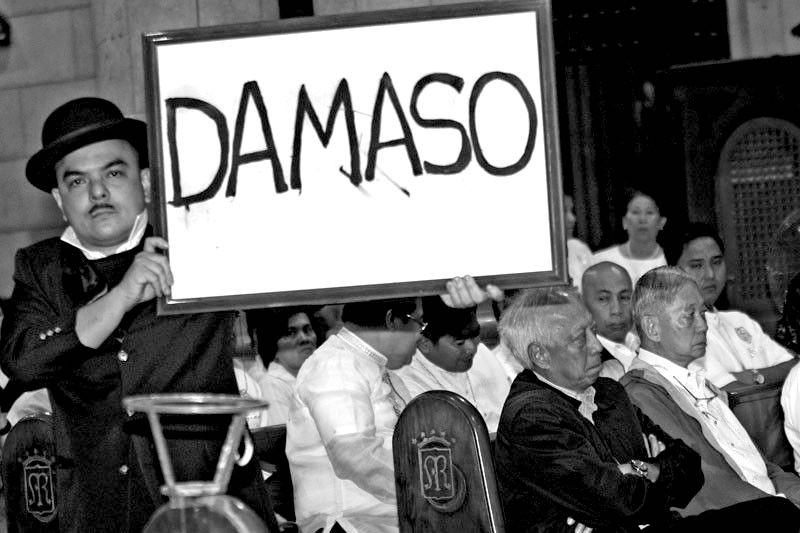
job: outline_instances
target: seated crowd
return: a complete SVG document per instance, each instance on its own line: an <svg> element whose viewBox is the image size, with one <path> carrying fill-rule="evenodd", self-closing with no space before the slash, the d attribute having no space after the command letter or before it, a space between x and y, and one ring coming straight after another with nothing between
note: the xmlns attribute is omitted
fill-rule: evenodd
<svg viewBox="0 0 800 533"><path fill-rule="evenodd" d="M28 413L52 410L59 528L63 531L141 531L163 502L169 476L158 464L164 449L172 458L175 479L209 479L225 446L226 419L198 420L190 414L164 417L162 439L155 439L145 414L125 409L122 398L159 393L243 395L267 400L267 407L247 418L253 441L278 448L276 462L270 465L263 454L243 454L229 472L228 493L242 501L273 531L294 527L305 533L398 532L402 488L396 484L393 438L404 408L427 391L445 389L471 403L494 439L495 480L509 531L627 532L632 531L799 531L800 480L790 466L776 464L727 400L748 390L783 385L785 436L795 448L795 467L800 464L800 380L793 352L771 339L753 318L720 305L727 277L723 242L710 227L695 223L674 231L653 195L639 190L629 196L622 222L626 241L595 253L571 236L575 222L572 202L566 201L568 267L574 288L523 289L507 296L491 285L481 289L471 277L451 279L440 295L351 302L341 305L254 310L245 313L257 357L244 358L233 349L238 313L228 311L159 315L157 298L171 295L173 281L166 242L147 221L152 198L146 123L124 116L114 103L95 97L73 99L53 111L42 126L42 148L29 159L24 172L32 186L51 196L68 224L61 237L43 240L16 253L13 297L4 303L0 347L2 399L0 431ZM500 345L482 343L477 307L491 300L498 304ZM441 452L448 442L440 428L424 429L417 452ZM796 302L790 303L780 325L780 338L794 347L800 325L791 322ZM426 456L435 467L426 474L439 482L445 452ZM449 506L426 494L445 511Z"/></svg>
<svg viewBox="0 0 800 533"><path fill-rule="evenodd" d="M294 508L287 513L303 531L397 531L397 512L391 442L398 415L414 397L430 389L457 392L477 408L496 440L497 479L509 531L634 531L754 530L765 515L781 516L786 531L797 531L800 523L800 478L767 461L727 405L725 395L739 387L781 381L795 362L795 354L774 341L757 322L739 311L715 308L727 279L722 241L710 225L692 223L674 234L663 265L642 273L600 256L583 266L577 291L555 288L522 291L509 301L499 320L500 346L489 348L481 340L476 304L490 297L469 278L452 280L449 295L349 303L335 308L331 321L318 306L252 310L245 313L257 358L235 358L234 367L241 395L268 400L268 408L248 416L250 429L286 424L286 449L294 492ZM631 244L641 235L653 239L663 223L652 199L640 194L625 217ZM792 371L783 392L787 435L800 458L800 410L795 406L800 390L800 373ZM22 395L8 414L12 423L31 410L50 410L44 390ZM623 257L633 249L629 246L617 250Z"/></svg>
<svg viewBox="0 0 800 533"><path fill-rule="evenodd" d="M319 306L249 310L245 316L257 357L233 359L241 395L268 400L268 407L247 417L250 429L286 425L286 447L294 505L275 505L304 532L397 531L397 509L391 444L394 427L406 403L428 390L448 390L464 397L479 410L496 442L497 481L509 531L698 531L706 529L753 531L764 515L780 515L787 532L800 529L800 478L767 461L726 403L726 393L739 387L781 381L795 362L795 354L774 341L745 313L715 308L726 282L724 247L718 235L706 224L690 224L677 233L665 253L668 264L642 273L635 285L626 266L597 257L580 272L579 290L551 289L524 290L508 301L499 321L500 345L488 348L481 340L476 305L490 297L469 278L452 280L449 295L349 303L334 310L334 320L324 320ZM800 392L800 373L791 372L784 393L787 435L800 458L800 410L794 405ZM17 400L9 418L15 422L26 409L49 410L46 394L40 391ZM491 296L500 300L504 295L493 288Z"/></svg>

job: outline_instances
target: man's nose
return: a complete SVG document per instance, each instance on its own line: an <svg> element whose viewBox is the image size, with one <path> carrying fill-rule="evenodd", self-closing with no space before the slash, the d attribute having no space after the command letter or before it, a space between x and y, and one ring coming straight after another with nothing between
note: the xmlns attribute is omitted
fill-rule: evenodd
<svg viewBox="0 0 800 533"><path fill-rule="evenodd" d="M700 312L695 323L696 328L698 331L705 332L708 330L707 322L705 318L705 314L702 312Z"/></svg>
<svg viewBox="0 0 800 533"><path fill-rule="evenodd" d="M615 315L620 315L622 307L618 299L616 298L611 298L610 301L610 307L609 311L612 316Z"/></svg>
<svg viewBox="0 0 800 533"><path fill-rule="evenodd" d="M714 276L714 272L712 267L710 263L707 263L703 269L704 279L712 279Z"/></svg>
<svg viewBox="0 0 800 533"><path fill-rule="evenodd" d="M90 194L92 199L100 199L108 197L108 190L105 183L102 179L90 179Z"/></svg>
<svg viewBox="0 0 800 533"><path fill-rule="evenodd" d="M591 353L599 353L603 351L603 347L593 332L587 333L588 341L587 345Z"/></svg>
<svg viewBox="0 0 800 533"><path fill-rule="evenodd" d="M474 356L477 351L478 345L478 341L475 339L469 339L465 341L464 348L466 352L470 357Z"/></svg>

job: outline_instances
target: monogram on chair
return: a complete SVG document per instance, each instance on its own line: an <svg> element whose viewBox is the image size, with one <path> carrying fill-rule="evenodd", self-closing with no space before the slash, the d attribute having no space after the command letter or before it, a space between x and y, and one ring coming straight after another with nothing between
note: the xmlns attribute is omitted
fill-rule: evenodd
<svg viewBox="0 0 800 533"><path fill-rule="evenodd" d="M457 509L463 504L466 492L465 479L462 473L453 462L451 446L455 443L454 437L448 440L444 431L431 430L428 434L421 432L420 437L411 439L411 443L417 445L417 453L421 495L437 510L445 512L451 512Z"/></svg>
<svg viewBox="0 0 800 533"><path fill-rule="evenodd" d="M25 453L25 457L17 460L22 464L24 480L24 495L27 512L44 524L55 519L57 509L55 498L55 478L53 470L54 457L47 457L35 447L31 454Z"/></svg>

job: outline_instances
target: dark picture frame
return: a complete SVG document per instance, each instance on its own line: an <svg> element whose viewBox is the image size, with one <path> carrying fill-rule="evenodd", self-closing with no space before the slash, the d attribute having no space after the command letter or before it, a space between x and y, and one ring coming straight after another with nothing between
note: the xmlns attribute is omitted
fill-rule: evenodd
<svg viewBox="0 0 800 533"><path fill-rule="evenodd" d="M424 295L443 292L446 280L459 275L472 274L479 284L492 283L504 289L568 283L554 72L550 0L509 0L448 5L157 32L143 35L147 111L156 231L171 243L168 253L175 278L172 295L159 301L159 313L166 314Z"/></svg>

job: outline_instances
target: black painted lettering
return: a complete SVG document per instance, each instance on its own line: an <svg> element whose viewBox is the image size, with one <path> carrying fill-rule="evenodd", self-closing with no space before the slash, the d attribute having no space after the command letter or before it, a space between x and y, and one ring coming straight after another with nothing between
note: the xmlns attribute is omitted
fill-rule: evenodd
<svg viewBox="0 0 800 533"><path fill-rule="evenodd" d="M339 108L343 107L350 151L350 173L343 172L350 180L353 185L358 186L362 181L360 166L360 154L349 85L346 79L341 79L333 98L324 130L318 116L312 105L305 86L301 86L298 97L293 145L290 183L293 189L300 189L301 179L300 175L301 149L304 115L308 117L324 147L328 146L333 132L333 128Z"/></svg>
<svg viewBox="0 0 800 533"><path fill-rule="evenodd" d="M424 161L423 166L426 173L431 174L454 174L460 172L466 168L471 160L471 147L468 135L465 127L457 121L449 119L425 119L420 116L418 108L418 99L424 88L431 83L443 83L452 87L460 94L464 84L464 79L447 73L434 73L423 77L417 82L413 90L410 107L411 117L421 126L427 128L452 128L459 132L462 140L460 152L455 162L449 165L440 165Z"/></svg>
<svg viewBox="0 0 800 533"><path fill-rule="evenodd" d="M177 207L184 206L188 208L190 204L207 200L213 197L221 187L226 172L229 153L229 135L225 117L221 111L208 102L193 98L168 98L166 102L167 118L167 137L171 162L171 168L173 187L173 199L170 203ZM200 192L186 197L182 196L179 156L177 142L177 129L176 110L180 108L193 109L203 113L213 120L216 125L220 147L220 160L216 174L207 188Z"/></svg>
<svg viewBox="0 0 800 533"><path fill-rule="evenodd" d="M482 168L492 175L501 176L512 175L526 166L531 158L535 144L538 122L537 112L533 99L521 79L513 74L501 72L490 72L483 75L478 79L473 87L469 103L470 133L475 153L476 159ZM529 121L529 128L527 141L522 155L516 162L504 167L497 167L490 164L483 155L475 122L475 112L478 99L484 87L493 80L505 81L515 88L522 98L528 113Z"/></svg>
<svg viewBox="0 0 800 533"><path fill-rule="evenodd" d="M420 175L422 170L417 148L416 148L410 128L402 109L391 79L388 73L384 73L381 79L374 106L371 125L371 133L367 164L365 172L365 179L371 182L374 178L377 153L379 149L400 145L405 145L411 166L413 175ZM386 94L390 95L389 99L396 113L404 135L397 139L381 142L379 141L381 125L383 102Z"/></svg>
<svg viewBox="0 0 800 533"><path fill-rule="evenodd" d="M256 81L248 81L243 86L240 102L235 125L233 141L233 152L230 176L225 196L235 196L238 176L239 165L270 159L272 166L275 189L277 193L287 192L288 188L283 175L283 171L275 145L269 121L266 107L263 100L259 86ZM258 113L266 149L245 154L240 153L248 102L251 98Z"/></svg>

